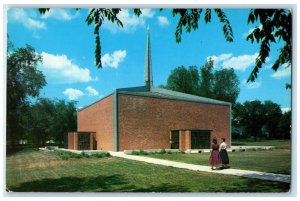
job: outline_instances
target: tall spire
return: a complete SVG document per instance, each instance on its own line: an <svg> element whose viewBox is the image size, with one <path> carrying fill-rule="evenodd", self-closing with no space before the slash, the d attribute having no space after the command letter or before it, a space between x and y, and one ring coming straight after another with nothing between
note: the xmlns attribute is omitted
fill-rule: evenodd
<svg viewBox="0 0 300 201"><path fill-rule="evenodd" d="M146 47L145 64L145 76L144 74L145 84L147 86L153 86L152 69L151 53L150 38L150 30L148 25L147 30L146 43Z"/></svg>

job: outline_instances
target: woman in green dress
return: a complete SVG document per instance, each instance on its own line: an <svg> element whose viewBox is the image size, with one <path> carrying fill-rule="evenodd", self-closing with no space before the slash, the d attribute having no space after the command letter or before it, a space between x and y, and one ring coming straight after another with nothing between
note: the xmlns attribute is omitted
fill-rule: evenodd
<svg viewBox="0 0 300 201"><path fill-rule="evenodd" d="M223 165L222 168L229 168L229 159L227 151L227 144L225 142L225 138L222 138L222 142L219 147L220 157L221 155L222 165Z"/></svg>

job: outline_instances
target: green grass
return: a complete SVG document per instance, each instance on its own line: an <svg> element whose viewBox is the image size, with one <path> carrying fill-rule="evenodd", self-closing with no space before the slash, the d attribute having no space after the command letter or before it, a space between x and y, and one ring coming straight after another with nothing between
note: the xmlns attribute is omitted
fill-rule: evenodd
<svg viewBox="0 0 300 201"><path fill-rule="evenodd" d="M291 174L291 157L290 140L264 140L255 142L248 140L233 140L232 145L237 146L275 146L275 149L269 150L263 150L239 152L229 152L230 162L231 168L240 169L260 171L266 172L286 174ZM153 155L148 155L151 157L169 160L182 162L200 165L209 165L208 162L211 153L202 153L200 154L187 154Z"/></svg>
<svg viewBox="0 0 300 201"><path fill-rule="evenodd" d="M291 174L291 155L289 150L280 150L274 149L276 150L264 151L257 151L235 152L229 152L230 164L231 168L238 169L252 170L259 171L275 173L287 174ZM151 155L147 155L150 157L164 159L168 160L188 163L200 165L209 165L208 162L211 153L202 153L200 154L177 154Z"/></svg>
<svg viewBox="0 0 300 201"><path fill-rule="evenodd" d="M20 152L7 156L6 167L6 185L9 190L16 192L288 192L291 186L285 183L268 181L211 173L187 170L150 164L112 157L96 158L71 158L64 160L59 156L48 152L34 151L33 150Z"/></svg>
<svg viewBox="0 0 300 201"><path fill-rule="evenodd" d="M291 149L291 141L289 140L262 140L256 141L256 142L252 140L241 139L239 140L232 140L232 146L274 146L278 149Z"/></svg>

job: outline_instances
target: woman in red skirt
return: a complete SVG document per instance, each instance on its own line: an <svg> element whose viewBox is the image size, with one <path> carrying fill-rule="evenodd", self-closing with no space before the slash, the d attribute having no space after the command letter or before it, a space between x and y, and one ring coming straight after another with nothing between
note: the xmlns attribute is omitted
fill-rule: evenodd
<svg viewBox="0 0 300 201"><path fill-rule="evenodd" d="M209 160L209 164L211 165L211 169L214 170L216 170L218 165L222 163L222 162L219 151L219 145L217 143L217 139L215 136L212 141L213 143L211 145L211 154Z"/></svg>

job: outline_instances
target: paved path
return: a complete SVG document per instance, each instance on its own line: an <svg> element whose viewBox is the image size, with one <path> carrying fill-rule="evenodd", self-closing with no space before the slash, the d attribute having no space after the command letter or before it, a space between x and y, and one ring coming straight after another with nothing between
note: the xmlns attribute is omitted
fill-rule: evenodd
<svg viewBox="0 0 300 201"><path fill-rule="evenodd" d="M250 178L260 179L274 181L289 183L291 182L291 178L290 175L278 174L262 172L245 170L235 169L229 169L215 170L211 170L211 167L207 166L197 165L171 161L168 160L158 159L148 157L132 155L127 155L123 153L125 152L110 152L111 156L119 157L132 160L161 165L179 168L191 170L210 172L214 173L239 176Z"/></svg>

